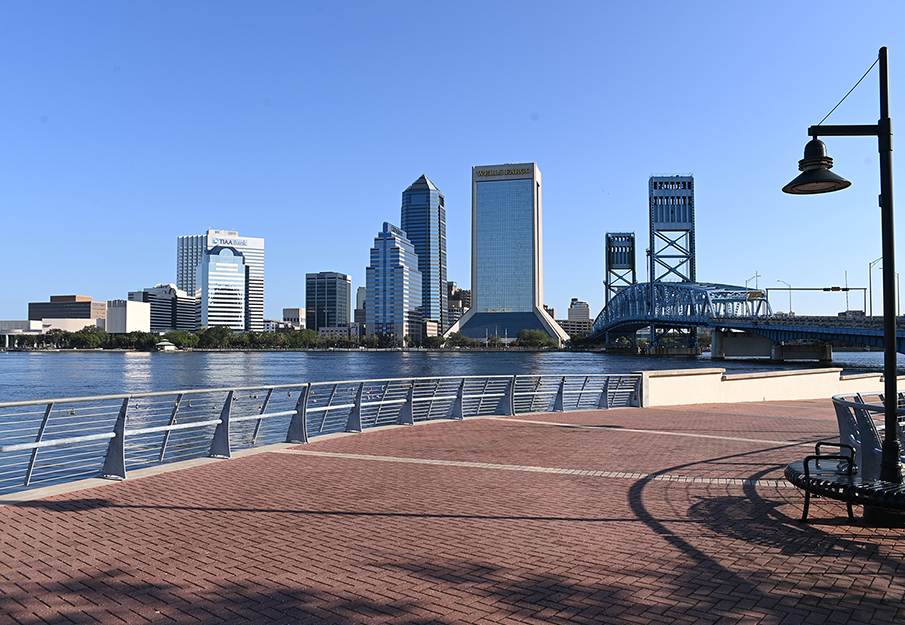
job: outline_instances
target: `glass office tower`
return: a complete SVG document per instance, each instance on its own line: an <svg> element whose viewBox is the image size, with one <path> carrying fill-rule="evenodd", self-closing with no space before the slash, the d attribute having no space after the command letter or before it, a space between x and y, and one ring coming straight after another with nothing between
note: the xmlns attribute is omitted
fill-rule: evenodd
<svg viewBox="0 0 905 625"><path fill-rule="evenodd" d="M245 330L259 332L263 331L264 304L264 239L240 236L237 231L230 231L209 229L205 235L179 236L177 244L177 276L176 287L191 296L203 297L203 293L198 293L202 286L196 283L196 269L200 264L205 253L219 246L230 246L242 255L247 270L244 297L245 305Z"/></svg>
<svg viewBox="0 0 905 625"><path fill-rule="evenodd" d="M334 329L343 328L348 328L351 315L351 276L336 272L306 273L306 327L319 332L326 328Z"/></svg>
<svg viewBox="0 0 905 625"><path fill-rule="evenodd" d="M426 176L424 174L402 193L401 228L413 246L418 259L418 269L422 276L422 293L421 302L423 319L435 321L442 333L448 326L447 277L446 218L444 195Z"/></svg>
<svg viewBox="0 0 905 625"><path fill-rule="evenodd" d="M198 309L197 327L229 326L232 330L240 332L246 330L246 279L247 273L243 255L233 247L217 246L203 254L200 264L196 267L196 283L201 293Z"/></svg>
<svg viewBox="0 0 905 625"><path fill-rule="evenodd" d="M541 330L558 341L568 340L568 336L543 309L541 197L541 173L535 163L472 167L472 307L447 333L459 332L471 338L485 340L492 334L506 342L514 341L521 330Z"/></svg>
<svg viewBox="0 0 905 625"><path fill-rule="evenodd" d="M418 269L418 258L411 243L402 230L384 221L382 230L376 238L370 252L370 265L366 269L366 299L365 310L367 331L395 342L403 342L406 336L416 343L420 343L422 337L421 327L422 277Z"/></svg>

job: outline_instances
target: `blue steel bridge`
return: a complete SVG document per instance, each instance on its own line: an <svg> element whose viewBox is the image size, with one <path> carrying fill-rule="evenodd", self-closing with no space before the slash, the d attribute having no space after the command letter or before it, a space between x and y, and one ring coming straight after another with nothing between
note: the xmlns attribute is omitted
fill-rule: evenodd
<svg viewBox="0 0 905 625"><path fill-rule="evenodd" d="M618 291L595 319L589 339L605 341L608 346L620 337L634 338L635 331L653 326L655 343L657 332L674 329L707 328L718 330L736 330L763 337L777 343L800 340L807 340L819 342L844 341L871 347L883 347L882 317L826 317L774 315L763 291L730 285L692 282L656 282L631 284ZM896 352L905 353L905 318L899 317L897 321Z"/></svg>

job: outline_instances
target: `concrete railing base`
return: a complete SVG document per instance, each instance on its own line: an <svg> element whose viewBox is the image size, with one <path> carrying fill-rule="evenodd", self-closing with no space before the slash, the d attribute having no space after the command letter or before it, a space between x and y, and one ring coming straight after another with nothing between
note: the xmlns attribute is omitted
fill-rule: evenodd
<svg viewBox="0 0 905 625"><path fill-rule="evenodd" d="M642 375L641 406L647 407L717 403L732 403L766 401L819 399L829 399L835 395L858 393L880 393L884 392L882 375L878 372L842 376L842 368L827 368L726 375L723 368L701 369L650 371L637 372Z"/></svg>

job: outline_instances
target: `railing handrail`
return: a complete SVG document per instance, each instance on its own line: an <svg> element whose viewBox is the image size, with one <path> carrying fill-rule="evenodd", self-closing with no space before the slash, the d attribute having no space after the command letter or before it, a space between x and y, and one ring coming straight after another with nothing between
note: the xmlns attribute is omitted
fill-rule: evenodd
<svg viewBox="0 0 905 625"><path fill-rule="evenodd" d="M853 401L849 399L844 399L850 395L837 395L832 397L833 402L853 408L860 409L865 409L871 412L880 413L885 413L885 406L869 404L859 401ZM905 416L905 408L899 406L896 411L900 418Z"/></svg>
<svg viewBox="0 0 905 625"><path fill-rule="evenodd" d="M257 391L263 390L308 387L312 383L294 383L290 384L249 386L245 387L234 387L157 391L153 391L119 394L57 398L0 402L0 408L17 407L52 403L56 404L67 403L76 403L88 401L107 401L137 398L158 397L181 394L185 395L217 393L234 391L234 392Z"/></svg>
<svg viewBox="0 0 905 625"><path fill-rule="evenodd" d="M305 383L293 383L274 385L262 385L238 387L224 387L197 389L182 389L162 391L147 391L131 393L55 398L49 398L0 402L0 408L67 403L76 403L90 401L104 401L167 396L180 394L184 395L251 391L322 386L330 385L380 383L414 381L459 380L472 378L479 379L544 378L578 377L587 378L620 377L630 378L638 374L622 373L624 374L527 374L505 375L474 375L382 378L355 380L341 380Z"/></svg>

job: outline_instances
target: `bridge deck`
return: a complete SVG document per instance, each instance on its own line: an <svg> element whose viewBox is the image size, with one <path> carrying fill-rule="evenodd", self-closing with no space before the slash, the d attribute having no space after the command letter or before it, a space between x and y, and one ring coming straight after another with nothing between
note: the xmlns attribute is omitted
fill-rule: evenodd
<svg viewBox="0 0 905 625"><path fill-rule="evenodd" d="M434 423L323 439L302 447L279 446L262 453L55 495L0 508L0 623L137 622L222 623L572 623L812 622L830 620L887 623L905 617L905 548L899 531L845 525L844 505L829 500L813 507L811 526L799 524L803 496L782 478L783 467L812 449L814 440L834 438L836 423L830 400L559 413Z"/></svg>

